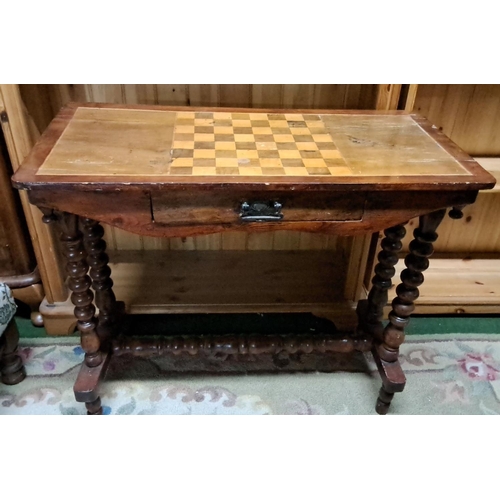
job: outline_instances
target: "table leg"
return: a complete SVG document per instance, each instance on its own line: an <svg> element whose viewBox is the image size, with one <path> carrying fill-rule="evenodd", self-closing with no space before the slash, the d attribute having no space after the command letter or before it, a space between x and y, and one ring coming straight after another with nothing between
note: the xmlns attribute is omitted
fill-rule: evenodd
<svg viewBox="0 0 500 500"><path fill-rule="evenodd" d="M436 230L446 213L445 208L419 218L419 227L414 230L414 238L409 247L410 252L405 259L406 268L401 272L401 282L396 289L397 296L392 302L392 310L389 314L389 322L382 333L382 339L376 339L373 350L373 354L382 378L382 385L376 405L376 411L380 414L386 414L395 393L403 390L406 382L405 377L398 360L399 348L405 339L404 330L409 322L410 316L415 307L414 302L419 296L418 288L424 281L423 271L427 269L429 265L428 257L433 254L433 243L438 237Z"/></svg>
<svg viewBox="0 0 500 500"><path fill-rule="evenodd" d="M84 365L81 370L74 388L76 400L85 403L89 414L102 414L102 408L98 397L95 392L97 384L103 373L108 356L101 351L101 343L97 330L97 320L95 316L96 309L93 303L94 295L90 289L91 279L88 275L89 266L87 264L82 232L78 229L78 216L65 212L56 214L62 234L60 238L63 245L63 251L66 258L66 269L68 276L68 286L72 293L71 298L72 302L75 306L74 313L78 321L77 327L81 335L81 345L85 353Z"/></svg>
<svg viewBox="0 0 500 500"><path fill-rule="evenodd" d="M21 357L17 353L19 338L19 333L16 325L14 319L12 319L7 326L3 335L0 339L0 355L1 381L7 385L15 385L25 379L26 373Z"/></svg>
<svg viewBox="0 0 500 500"><path fill-rule="evenodd" d="M99 310L97 332L101 340L103 350L109 350L109 345L117 326L119 318L119 308L112 288L113 284L111 277L111 270L108 264L109 258L106 252L106 243L103 238L104 234L104 230L101 224L94 220L87 218L82 218L83 241L87 256L86 260L90 268L90 276L92 280L92 287L95 292L95 302Z"/></svg>

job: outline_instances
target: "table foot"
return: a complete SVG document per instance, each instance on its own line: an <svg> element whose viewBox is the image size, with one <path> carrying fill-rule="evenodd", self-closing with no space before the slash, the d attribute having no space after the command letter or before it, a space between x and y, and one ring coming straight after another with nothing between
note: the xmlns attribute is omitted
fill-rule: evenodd
<svg viewBox="0 0 500 500"><path fill-rule="evenodd" d="M18 348L19 334L13 318L9 323L0 341L0 353L1 381L7 385L15 385L26 379L26 373L22 359L17 352Z"/></svg>
<svg viewBox="0 0 500 500"><path fill-rule="evenodd" d="M93 367L89 367L83 361L81 368L74 386L74 392L76 401L85 403L87 410L87 414L102 414L102 409L98 391L100 381L104 378L111 357L111 353L103 354L104 359L100 365Z"/></svg>
<svg viewBox="0 0 500 500"><path fill-rule="evenodd" d="M394 393L389 392L382 387L380 390L378 399L377 400L375 409L378 414L383 415L387 414L392 400L394 396Z"/></svg>

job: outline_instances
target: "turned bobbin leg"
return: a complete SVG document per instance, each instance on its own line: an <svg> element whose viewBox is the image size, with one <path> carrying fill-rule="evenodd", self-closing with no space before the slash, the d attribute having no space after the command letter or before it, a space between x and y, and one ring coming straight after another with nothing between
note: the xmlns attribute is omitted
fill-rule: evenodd
<svg viewBox="0 0 500 500"><path fill-rule="evenodd" d="M90 276L92 280L92 287L95 292L95 302L99 310L98 324L97 331L103 345L107 347L117 324L119 311L118 311L116 298L112 289L113 283L111 277L111 270L108 264L109 258L106 252L106 243L103 238L104 234L104 230L101 224L89 218L82 218L83 243L87 254L87 262L90 267Z"/></svg>
<svg viewBox="0 0 500 500"><path fill-rule="evenodd" d="M424 281L423 273L429 266L429 258L433 252L433 243L438 237L436 230L446 213L445 209L419 217L419 227L414 230L414 238L409 247L410 252L405 259L406 268L401 273L401 282L396 289L397 296L392 302L392 310L389 314L389 322L382 333L382 341L375 344L373 354L382 378L382 387L376 405L376 411L380 414L386 414L395 393L403 391L406 381L398 360L399 348L405 339L404 330L409 322L410 316L415 307L414 303L419 294L418 288Z"/></svg>
<svg viewBox="0 0 500 500"><path fill-rule="evenodd" d="M17 353L19 338L19 332L13 318L9 323L3 335L0 339L0 361L1 381L7 385L15 385L25 379L26 373L21 357Z"/></svg>
<svg viewBox="0 0 500 500"><path fill-rule="evenodd" d="M85 353L84 361L74 387L75 396L77 401L86 403L88 414L98 414L102 413L100 400L96 393L99 380L103 376L109 355L101 352L101 343L97 330L97 320L95 316L95 307L93 303L94 295L90 289L91 280L88 274L89 267L86 261L86 254L83 242L83 236L78 227L78 216L65 212L55 213L51 210L42 210L44 214L43 221L49 223L58 220L61 231L60 239L63 246L63 252L66 259L66 269L68 276L68 286L72 293L71 300L75 307L74 314L78 321L77 326L81 336L81 345Z"/></svg>

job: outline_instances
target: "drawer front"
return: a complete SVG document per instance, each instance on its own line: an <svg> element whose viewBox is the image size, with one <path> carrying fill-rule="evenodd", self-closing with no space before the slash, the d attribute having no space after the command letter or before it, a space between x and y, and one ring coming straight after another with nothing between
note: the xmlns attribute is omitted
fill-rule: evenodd
<svg viewBox="0 0 500 500"><path fill-rule="evenodd" d="M238 224L253 222L264 222L335 221L346 221L361 220L363 215L365 199L365 194L348 192L334 193L252 192L245 193L189 192L155 192L151 194L153 219L156 223L172 225L201 225Z"/></svg>

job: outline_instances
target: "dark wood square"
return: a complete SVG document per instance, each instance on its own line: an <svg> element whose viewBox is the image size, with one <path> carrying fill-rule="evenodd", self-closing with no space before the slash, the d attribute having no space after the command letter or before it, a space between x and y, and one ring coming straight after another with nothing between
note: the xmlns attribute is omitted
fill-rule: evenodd
<svg viewBox="0 0 500 500"><path fill-rule="evenodd" d="M300 153L301 157L304 158L322 158L320 151L312 150L301 150Z"/></svg>
<svg viewBox="0 0 500 500"><path fill-rule="evenodd" d="M214 126L232 126L232 120L228 119L216 119L214 122Z"/></svg>
<svg viewBox="0 0 500 500"><path fill-rule="evenodd" d="M283 114L270 113L272 114L268 114L268 119L271 120L276 120L274 121L282 120L286 120L285 115Z"/></svg>
<svg viewBox="0 0 500 500"><path fill-rule="evenodd" d="M235 120L250 120L250 115L247 113L233 113L232 115L232 119Z"/></svg>
<svg viewBox="0 0 500 500"><path fill-rule="evenodd" d="M289 121L291 120L287 121L289 127L292 128L307 128L305 121Z"/></svg>
<svg viewBox="0 0 500 500"><path fill-rule="evenodd" d="M255 142L236 142L236 149L239 150L256 150L256 146Z"/></svg>
<svg viewBox="0 0 500 500"><path fill-rule="evenodd" d="M201 158L194 158L193 162L193 166L198 167L205 167L203 166L210 167L215 167L215 159L209 158L211 159Z"/></svg>
<svg viewBox="0 0 500 500"><path fill-rule="evenodd" d="M278 167L262 167L262 174L265 175L286 175L285 172L284 168Z"/></svg>
<svg viewBox="0 0 500 500"><path fill-rule="evenodd" d="M234 127L234 134L252 134L252 128L250 127Z"/></svg>
<svg viewBox="0 0 500 500"><path fill-rule="evenodd" d="M195 126L195 133L210 133L210 134L214 132L213 126ZM182 135L180 134L176 134L176 139L177 137L177 135Z"/></svg>
<svg viewBox="0 0 500 500"><path fill-rule="evenodd" d="M193 150L189 149L173 149L172 154L172 158L176 159L177 158L192 158L193 156Z"/></svg>
<svg viewBox="0 0 500 500"><path fill-rule="evenodd" d="M237 157L237 153L236 150L216 150L215 152L216 158L235 158Z"/></svg>
<svg viewBox="0 0 500 500"><path fill-rule="evenodd" d="M239 171L238 167L216 167L216 174L221 175L239 175Z"/></svg>
<svg viewBox="0 0 500 500"><path fill-rule="evenodd" d="M192 167L171 167L170 170L170 174L173 175L184 175L188 176L192 175Z"/></svg>
<svg viewBox="0 0 500 500"><path fill-rule="evenodd" d="M280 143L276 143L277 149L280 150L297 150L297 146L295 142L290 142L286 143L278 142Z"/></svg>
<svg viewBox="0 0 500 500"><path fill-rule="evenodd" d="M290 135L291 133L290 129L286 127L271 127L271 131L275 134Z"/></svg>
<svg viewBox="0 0 500 500"><path fill-rule="evenodd" d="M254 127L269 127L269 121L267 120L251 120L251 126Z"/></svg>
<svg viewBox="0 0 500 500"><path fill-rule="evenodd" d="M258 153L259 158L279 158L279 152L276 150L259 150Z"/></svg>
<svg viewBox="0 0 500 500"><path fill-rule="evenodd" d="M175 136L175 140L178 141L194 141L194 134L188 133L176 133Z"/></svg>
<svg viewBox="0 0 500 500"><path fill-rule="evenodd" d="M258 142L274 142L274 138L272 134L269 135L265 134L255 134L255 141Z"/></svg>
<svg viewBox="0 0 500 500"><path fill-rule="evenodd" d="M196 114L196 118L201 119L213 119L213 112L197 112Z"/></svg>
<svg viewBox="0 0 500 500"><path fill-rule="evenodd" d="M202 141L198 142L195 142L194 144L194 148L197 149L214 149L215 147L215 142L211 141L206 141L200 142Z"/></svg>
<svg viewBox="0 0 500 500"><path fill-rule="evenodd" d="M215 141L224 142L234 142L234 134L215 134Z"/></svg>
<svg viewBox="0 0 500 500"><path fill-rule="evenodd" d="M300 159L281 159L281 160L283 167L304 167L304 164L302 160Z"/></svg>

